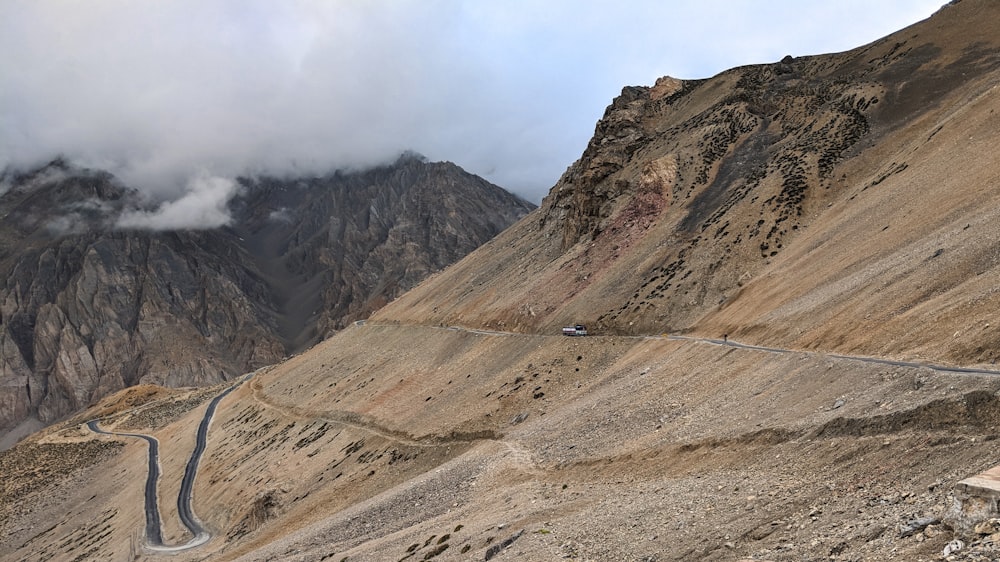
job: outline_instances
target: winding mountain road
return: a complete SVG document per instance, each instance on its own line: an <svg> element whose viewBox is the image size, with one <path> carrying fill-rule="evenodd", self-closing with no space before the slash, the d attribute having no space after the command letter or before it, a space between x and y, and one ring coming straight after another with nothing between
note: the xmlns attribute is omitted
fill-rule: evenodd
<svg viewBox="0 0 1000 562"><path fill-rule="evenodd" d="M197 430L195 446L186 465L177 500L177 510L180 521L193 537L187 543L171 546L163 543L158 503L157 484L160 476L158 439L146 434L105 431L98 426L100 420L91 420L86 424L91 431L99 434L144 439L148 445L148 468L145 489L145 513L146 519L145 532L147 547L151 550L162 552L173 552L190 549L207 543L212 536L195 514L192 507L193 487L200 461L206 447L209 426L220 401L257 372L249 374L227 388L211 400Z"/></svg>
<svg viewBox="0 0 1000 562"><path fill-rule="evenodd" d="M132 437L146 440L148 444L148 472L145 487L145 515L146 521L145 532L148 544L158 546L162 545L161 526L157 500L157 482L160 476L158 457L158 442L156 438L144 434L111 432L103 430L98 426L99 420L92 420L87 423L88 428L94 433L117 436Z"/></svg>
<svg viewBox="0 0 1000 562"><path fill-rule="evenodd" d="M158 510L157 483L160 476L158 451L159 447L156 438L146 434L113 432L100 429L98 420L89 421L86 425L93 433L143 439L148 443L148 470L145 488L146 544L150 550L172 552L193 548L208 542L212 536L195 514L192 507L193 488L201 458L206 447L209 426L220 401L239 386L253 377L259 370L248 374L213 398L208 405L196 433L196 443L184 471L177 501L178 517L194 538L183 544L175 546L163 545L160 515ZM644 339L663 339L723 346L778 354L801 353L867 363L916 368L924 368L939 372L1000 376L1000 370L953 366L862 356L837 354L769 347L743 343L729 339L717 339L675 335L632 336ZM383 427L370 420L361 420L326 412L323 417L329 421L352 426L415 445L440 445L440 439L424 440ZM459 326L433 327L434 328L491 336L513 336L526 335L513 332L464 328ZM258 385L251 385L254 399L269 407L288 409L288 415L305 416L306 412L269 402ZM458 438L452 439L458 441L483 439L483 435L474 435L466 439ZM354 325L363 326L366 322L358 321Z"/></svg>

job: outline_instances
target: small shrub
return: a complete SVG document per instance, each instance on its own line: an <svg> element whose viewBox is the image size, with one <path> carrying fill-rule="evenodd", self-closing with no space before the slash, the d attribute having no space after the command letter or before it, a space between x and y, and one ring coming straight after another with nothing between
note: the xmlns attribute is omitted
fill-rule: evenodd
<svg viewBox="0 0 1000 562"><path fill-rule="evenodd" d="M424 555L424 560L429 560L437 556L442 553L449 548L449 544L445 543L440 545L433 550Z"/></svg>

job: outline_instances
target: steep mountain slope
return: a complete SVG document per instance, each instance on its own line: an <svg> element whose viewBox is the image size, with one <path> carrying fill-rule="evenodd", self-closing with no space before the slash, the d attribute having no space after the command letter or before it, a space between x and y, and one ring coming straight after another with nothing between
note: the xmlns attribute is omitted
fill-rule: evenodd
<svg viewBox="0 0 1000 562"><path fill-rule="evenodd" d="M194 492L194 508L214 537L196 550L170 554L171 560L770 560L936 560L956 535L966 542L949 560L1000 560L992 522L963 536L952 494L956 482L995 464L1000 456L1000 378L989 354L998 283L996 129L1000 4L989 0L965 0L947 5L933 18L856 51L736 69L698 83L662 79L652 88L627 88L599 123L594 140L535 213L374 314L292 359L254 373L219 404ZM6 478L0 498L0 556L12 560L60 559L159 560L165 556L143 548L141 513L145 447L141 441L94 436L82 423L97 416L107 428L151 433L161 440L160 506L167 543L185 542L174 501L205 403L178 391L138 388L117 394L80 417L37 434L0 457ZM557 327L572 320L590 322L594 337L562 338ZM930 364L979 365L978 372L949 371ZM926 359L929 364L893 364L891 357ZM974 329L954 333L959 318Z"/></svg>
<svg viewBox="0 0 1000 562"><path fill-rule="evenodd" d="M859 49L836 55L790 58L774 64L737 68L705 81L662 79L652 88L628 87L606 111L587 150L552 190L531 222L525 222L397 303L382 316L412 322L504 327L513 330L551 332L564 323L585 322L600 333L655 333L682 330L745 335L759 341L872 353L938 356L961 362L988 362L996 358L997 331L982 329L997 308L995 287L1000 259L996 246L1000 159L994 147L1000 53L994 28L995 4L965 2L944 8L935 18Z"/></svg>
<svg viewBox="0 0 1000 562"><path fill-rule="evenodd" d="M364 317L431 273L458 259L529 211L530 205L449 163L432 163L407 155L392 165L363 172L335 174L321 178L244 180L242 193L233 203L231 227L197 231L154 232L113 228L115 216L139 204L137 195L104 173L76 169L59 160L42 170L15 178L0 199L0 269L3 273L0 304L0 434L29 418L49 422L75 411L112 392L141 382L172 386L211 384L272 362L312 344L355 319Z"/></svg>

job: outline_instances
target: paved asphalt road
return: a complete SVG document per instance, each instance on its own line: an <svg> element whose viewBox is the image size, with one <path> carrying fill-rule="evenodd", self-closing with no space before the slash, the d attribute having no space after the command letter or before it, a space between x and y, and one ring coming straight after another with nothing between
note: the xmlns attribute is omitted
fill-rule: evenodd
<svg viewBox="0 0 1000 562"><path fill-rule="evenodd" d="M145 512L146 522L145 531L148 544L155 546L162 546L161 526L157 500L157 482L159 478L158 441L153 437L142 434L109 432L101 429L98 425L98 419L86 422L91 431L101 434L132 437L143 439L148 442L148 472L145 487Z"/></svg>
<svg viewBox="0 0 1000 562"><path fill-rule="evenodd" d="M217 396L210 402L197 431L195 447L186 466L178 496L178 513L182 522L195 537L208 534L194 514L191 506L193 485L196 477L199 464L206 446L208 429L219 402L240 384L236 384L228 388Z"/></svg>
<svg viewBox="0 0 1000 562"><path fill-rule="evenodd" d="M148 444L148 469L145 487L146 542L151 549L159 551L177 551L195 547L205 543L211 538L211 534L205 529L193 511L192 504L192 492L201 458L206 448L209 425L220 401L255 373L251 373L216 396L209 404L197 430L195 446L185 468L177 501L178 514L182 524L189 530L193 537L189 542L178 546L167 546L163 544L160 515L158 509L157 484L160 476L157 438L145 434L110 432L99 428L99 419L86 422L89 429L96 433L145 439Z"/></svg>

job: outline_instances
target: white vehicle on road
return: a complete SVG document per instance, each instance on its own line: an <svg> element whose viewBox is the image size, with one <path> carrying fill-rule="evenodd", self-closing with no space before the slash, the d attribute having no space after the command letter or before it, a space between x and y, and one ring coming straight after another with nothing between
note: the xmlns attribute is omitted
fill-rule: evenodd
<svg viewBox="0 0 1000 562"><path fill-rule="evenodd" d="M562 334L566 336L584 336L589 335L585 326L581 324L577 324L573 326L562 327Z"/></svg>

